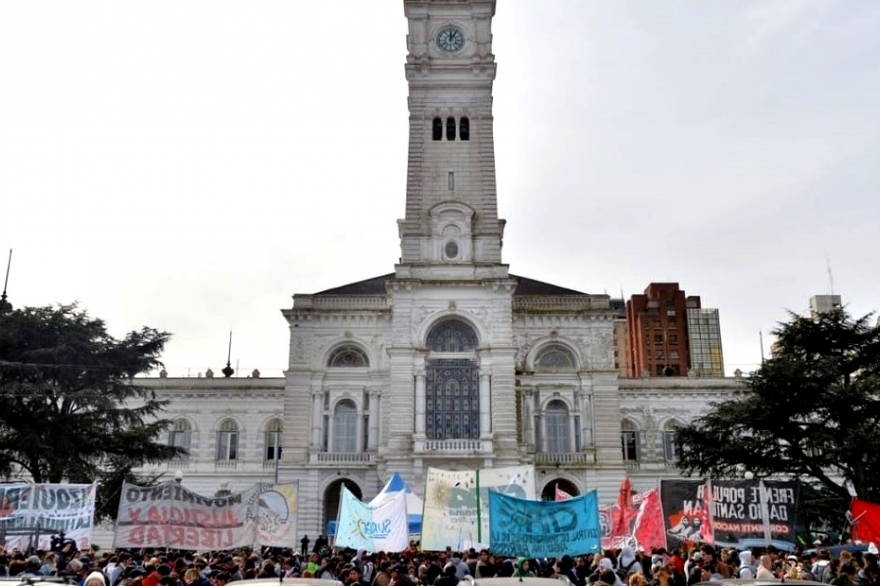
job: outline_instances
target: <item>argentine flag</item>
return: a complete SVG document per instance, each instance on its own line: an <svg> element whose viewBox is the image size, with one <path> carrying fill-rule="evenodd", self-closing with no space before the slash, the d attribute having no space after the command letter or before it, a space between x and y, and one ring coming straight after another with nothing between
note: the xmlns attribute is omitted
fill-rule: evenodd
<svg viewBox="0 0 880 586"><path fill-rule="evenodd" d="M400 491L380 504L373 506L359 500L343 485L341 494L336 536L334 545L373 552L400 552L405 550L409 544L406 502L406 491Z"/></svg>

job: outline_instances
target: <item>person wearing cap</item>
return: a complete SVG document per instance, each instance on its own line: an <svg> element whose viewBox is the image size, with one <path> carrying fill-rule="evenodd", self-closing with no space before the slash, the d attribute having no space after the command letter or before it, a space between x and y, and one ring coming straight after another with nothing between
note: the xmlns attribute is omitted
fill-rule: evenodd
<svg viewBox="0 0 880 586"><path fill-rule="evenodd" d="M393 565L391 572L391 577L390 586L413 586L413 582L407 572L406 566L402 564Z"/></svg>

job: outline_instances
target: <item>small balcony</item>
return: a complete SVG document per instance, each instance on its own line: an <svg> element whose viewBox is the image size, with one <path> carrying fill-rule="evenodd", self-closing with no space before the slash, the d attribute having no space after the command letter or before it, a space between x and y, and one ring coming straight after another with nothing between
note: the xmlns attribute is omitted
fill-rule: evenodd
<svg viewBox="0 0 880 586"><path fill-rule="evenodd" d="M414 439L414 453L422 455L470 455L475 454L482 455L491 454L493 450L493 443L491 439L448 439L440 440L421 438Z"/></svg>
<svg viewBox="0 0 880 586"><path fill-rule="evenodd" d="M590 449L588 450L573 452L539 452L535 454L535 465L539 467L549 467L554 466L558 468L584 468L595 465L596 462L594 450Z"/></svg>
<svg viewBox="0 0 880 586"><path fill-rule="evenodd" d="M310 465L330 467L337 467L341 466L352 467L366 467L371 466L374 462L375 454L372 452L312 452L310 455Z"/></svg>

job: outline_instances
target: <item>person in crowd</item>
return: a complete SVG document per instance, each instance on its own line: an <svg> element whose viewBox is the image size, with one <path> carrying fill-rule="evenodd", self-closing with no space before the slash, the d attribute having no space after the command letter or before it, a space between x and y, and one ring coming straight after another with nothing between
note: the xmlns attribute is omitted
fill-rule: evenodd
<svg viewBox="0 0 880 586"><path fill-rule="evenodd" d="M774 580L777 578L773 573L773 559L769 553L761 556L755 578L759 580Z"/></svg>
<svg viewBox="0 0 880 586"><path fill-rule="evenodd" d="M634 573L640 574L644 577L642 569L642 565L638 559L634 550L631 546L626 545L622 548L618 558L617 571L618 574L622 580L628 581L630 575Z"/></svg>
<svg viewBox="0 0 880 586"><path fill-rule="evenodd" d="M391 568L391 577L390 586L415 586L409 574L406 566L402 564L397 564Z"/></svg>
<svg viewBox="0 0 880 586"><path fill-rule="evenodd" d="M749 550L744 550L739 553L740 564L736 574L736 578L743 579L753 579L755 576L755 572L752 566L752 552Z"/></svg>
<svg viewBox="0 0 880 586"><path fill-rule="evenodd" d="M844 562L841 560L839 575L831 582L832 586L857 586L858 582L857 575L857 570L856 566L852 561Z"/></svg>

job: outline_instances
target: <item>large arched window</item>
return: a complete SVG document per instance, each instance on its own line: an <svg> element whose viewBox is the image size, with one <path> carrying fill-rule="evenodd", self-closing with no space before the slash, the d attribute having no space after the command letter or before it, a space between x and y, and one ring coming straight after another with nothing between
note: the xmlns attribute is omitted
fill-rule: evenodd
<svg viewBox="0 0 880 586"><path fill-rule="evenodd" d="M637 426L631 420L625 419L621 422L621 436L623 459L626 462L637 462L640 460L641 444L640 432Z"/></svg>
<svg viewBox="0 0 880 586"><path fill-rule="evenodd" d="M182 449L185 452L176 457L179 459L186 459L190 456L192 437L192 426L188 420L182 418L174 421L169 433L168 441L168 445Z"/></svg>
<svg viewBox="0 0 880 586"><path fill-rule="evenodd" d="M552 371L565 370L571 370L576 368L576 363L575 358L570 349L560 344L549 344L538 351L534 362L536 370Z"/></svg>
<svg viewBox="0 0 880 586"><path fill-rule="evenodd" d="M443 132L443 123L441 118L437 117L433 119L432 128L432 138L434 141L438 141L442 140Z"/></svg>
<svg viewBox="0 0 880 586"><path fill-rule="evenodd" d="M434 325L427 337L427 346L433 352L446 354L443 358L433 358L426 363L426 407L425 434L430 439L442 440L449 439L478 439L480 435L480 384L479 369L472 354L479 344L476 332L469 324L457 319L446 319ZM462 354L458 358L448 354Z"/></svg>
<svg viewBox="0 0 880 586"><path fill-rule="evenodd" d="M553 453L562 453L571 451L571 433L569 421L569 412L565 403L560 400L553 400L547 406L545 410L544 421L546 444L546 452Z"/></svg>
<svg viewBox="0 0 880 586"><path fill-rule="evenodd" d="M478 346L478 338L474 329L466 323L457 319L446 319L433 326L427 337L427 345L430 350L436 352L469 352L475 350Z"/></svg>
<svg viewBox="0 0 880 586"><path fill-rule="evenodd" d="M264 461L275 461L280 460L282 447L282 422L278 419L273 419L267 424L265 432L265 444Z"/></svg>
<svg viewBox="0 0 880 586"><path fill-rule="evenodd" d="M237 423L234 420L228 419L222 422L218 428L216 458L217 461L234 461L238 459L239 439L239 431Z"/></svg>
<svg viewBox="0 0 880 586"><path fill-rule="evenodd" d="M469 118L467 117L462 117L460 120L460 138L464 141L468 141L470 137Z"/></svg>
<svg viewBox="0 0 880 586"><path fill-rule="evenodd" d="M673 420L664 423L663 433L664 458L667 463L676 463L680 461L681 457L681 447L677 439L678 428L681 427L681 423Z"/></svg>
<svg viewBox="0 0 880 586"><path fill-rule="evenodd" d="M454 117L448 117L446 123L446 139L449 141L454 141L456 138L456 125Z"/></svg>
<svg viewBox="0 0 880 586"><path fill-rule="evenodd" d="M328 367L369 367L369 360L365 352L356 346L350 344L346 344L333 350L328 360Z"/></svg>
<svg viewBox="0 0 880 586"><path fill-rule="evenodd" d="M349 453L357 451L357 425L358 421L356 404L350 400L343 400L338 403L334 409L333 422L333 452L345 452Z"/></svg>

